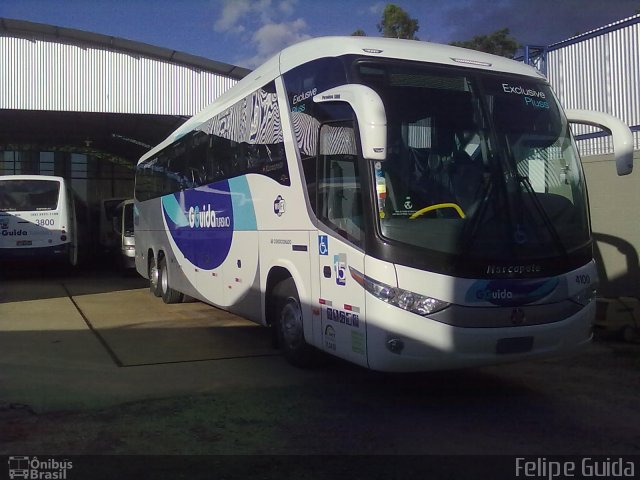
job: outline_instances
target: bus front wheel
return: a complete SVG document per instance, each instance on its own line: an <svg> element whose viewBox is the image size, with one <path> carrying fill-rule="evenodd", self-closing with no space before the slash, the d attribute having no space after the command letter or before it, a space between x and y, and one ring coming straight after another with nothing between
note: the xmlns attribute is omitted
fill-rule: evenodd
<svg viewBox="0 0 640 480"><path fill-rule="evenodd" d="M302 310L293 278L289 278L276 285L273 292L276 302L276 314L274 320L277 339L278 344L288 362L299 367L309 367L314 365L317 357L317 352L313 347L306 343L304 336Z"/></svg>

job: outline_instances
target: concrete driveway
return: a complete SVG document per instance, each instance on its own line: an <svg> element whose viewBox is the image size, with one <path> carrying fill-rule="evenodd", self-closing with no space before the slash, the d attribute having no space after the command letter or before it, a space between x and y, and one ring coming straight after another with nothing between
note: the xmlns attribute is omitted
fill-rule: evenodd
<svg viewBox="0 0 640 480"><path fill-rule="evenodd" d="M100 272L68 277L29 277L6 279L0 283L0 381L3 386L0 404L25 404L37 411L93 408L148 398L160 398L186 393L209 392L227 386L238 387L308 381L309 375L288 366L272 346L268 329L199 302L167 305L150 294L143 278Z"/></svg>

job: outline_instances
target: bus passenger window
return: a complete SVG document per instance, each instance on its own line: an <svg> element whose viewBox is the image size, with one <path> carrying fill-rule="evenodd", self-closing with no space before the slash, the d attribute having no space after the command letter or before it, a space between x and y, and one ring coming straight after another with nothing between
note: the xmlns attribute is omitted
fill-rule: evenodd
<svg viewBox="0 0 640 480"><path fill-rule="evenodd" d="M309 200L311 207L314 213L318 214L317 209L317 157L307 157L302 160L302 162Z"/></svg>
<svg viewBox="0 0 640 480"><path fill-rule="evenodd" d="M357 154L353 124L349 122L326 124L320 130L320 153L318 165L318 217L340 235L357 245L361 245L364 237L363 226L363 212L357 164Z"/></svg>

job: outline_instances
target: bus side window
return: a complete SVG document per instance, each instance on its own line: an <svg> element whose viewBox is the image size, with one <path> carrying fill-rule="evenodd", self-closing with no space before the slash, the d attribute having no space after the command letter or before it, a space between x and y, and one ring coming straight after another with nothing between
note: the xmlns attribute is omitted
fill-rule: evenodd
<svg viewBox="0 0 640 480"><path fill-rule="evenodd" d="M193 170L198 170L196 166L197 164L194 157L194 146L192 137L187 137L181 142L177 144L172 153L167 170L167 178L172 185L170 193L182 190L193 188L199 185L200 173Z"/></svg>
<svg viewBox="0 0 640 480"><path fill-rule="evenodd" d="M318 217L340 235L357 245L361 245L364 237L363 226L363 215L362 202L357 164L357 152L354 131L352 122L336 122L323 125L320 131L320 142L318 168Z"/></svg>
<svg viewBox="0 0 640 480"><path fill-rule="evenodd" d="M290 181L284 148L284 142L280 122L277 98L275 91L275 83L271 82L236 103L214 117L208 122L209 140L207 153L203 161L206 165L206 175L208 183L253 173L267 176L284 185L290 185Z"/></svg>
<svg viewBox="0 0 640 480"><path fill-rule="evenodd" d="M317 206L317 156L303 158L302 162L307 190L311 207L316 216L318 215Z"/></svg>
<svg viewBox="0 0 640 480"><path fill-rule="evenodd" d="M208 166L210 162L209 156L210 150L209 145L211 136L202 131L197 131L192 134L191 143L191 148L189 153L188 164L187 168L188 172L187 177L195 188L209 183Z"/></svg>

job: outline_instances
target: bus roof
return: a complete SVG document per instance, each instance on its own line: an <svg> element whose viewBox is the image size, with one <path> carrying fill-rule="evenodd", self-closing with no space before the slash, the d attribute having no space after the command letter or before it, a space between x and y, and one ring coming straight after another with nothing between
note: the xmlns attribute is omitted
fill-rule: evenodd
<svg viewBox="0 0 640 480"><path fill-rule="evenodd" d="M218 113L253 91L271 81L280 75L304 63L321 58L348 55L359 55L364 57L401 59L515 74L533 77L540 79L546 77L532 66L506 58L486 53L453 46L420 41L375 37L345 36L347 37L319 37L297 43L282 50L246 76L233 87L183 124L158 145L145 154L140 160L140 163L177 140Z"/></svg>

